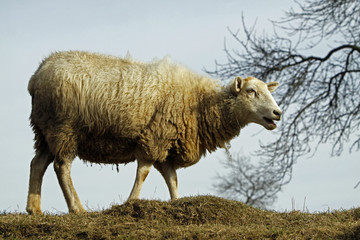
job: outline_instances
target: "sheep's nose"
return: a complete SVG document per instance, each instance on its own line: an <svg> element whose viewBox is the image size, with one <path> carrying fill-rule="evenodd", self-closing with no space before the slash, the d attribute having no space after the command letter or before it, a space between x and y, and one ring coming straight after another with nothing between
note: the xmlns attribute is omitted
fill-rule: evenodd
<svg viewBox="0 0 360 240"><path fill-rule="evenodd" d="M275 110L274 109L273 114L279 118L277 119L280 119L282 112L281 110Z"/></svg>

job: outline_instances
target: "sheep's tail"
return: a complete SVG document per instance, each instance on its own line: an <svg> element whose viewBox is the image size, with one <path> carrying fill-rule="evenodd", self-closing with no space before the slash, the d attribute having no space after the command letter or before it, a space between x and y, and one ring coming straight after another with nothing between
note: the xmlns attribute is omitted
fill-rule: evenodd
<svg viewBox="0 0 360 240"><path fill-rule="evenodd" d="M29 81L28 86L28 90L29 94L33 97L34 93L34 87L36 76L35 78L36 73L34 74L33 74Z"/></svg>
<svg viewBox="0 0 360 240"><path fill-rule="evenodd" d="M35 92L35 82L37 81L36 79L38 78L39 72L43 67L45 63L46 58L45 60L43 60L40 64L38 68L35 72L31 77L28 84L28 90L29 94L33 97Z"/></svg>

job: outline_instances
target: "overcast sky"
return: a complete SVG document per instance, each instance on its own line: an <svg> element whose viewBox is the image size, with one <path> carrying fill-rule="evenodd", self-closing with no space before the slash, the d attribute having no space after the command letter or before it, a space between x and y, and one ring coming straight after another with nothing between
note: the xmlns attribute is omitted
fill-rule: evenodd
<svg viewBox="0 0 360 240"><path fill-rule="evenodd" d="M236 47L228 32L227 27L235 30L241 27L241 13L243 13L247 22L252 25L257 18L257 31L271 31L270 19L277 20L288 7L293 3L289 0L257 1L226 0L222 1L208 0L156 1L124 1L106 0L100 1L80 0L51 1L43 0L0 0L0 7L0 153L0 211L25 211L27 194L30 162L33 156L33 136L28 119L31 107L31 100L27 90L27 82L43 58L56 51L71 50L83 50L123 56L128 52L136 59L145 61L170 55L174 61L182 63L197 72L202 73L204 68L213 69L215 59L221 61L226 58L223 51L224 37L231 47ZM304 204L309 211L320 211L360 206L360 187L354 191L353 187L360 179L360 152L350 155L346 152L339 158L329 158L329 146L322 146L313 158L302 158L294 168L292 181L278 196L274 209L281 211L292 210L292 202L295 202L295 209L303 211ZM132 163L119 167L119 174L112 165L88 165L77 159L73 163L72 174L73 182L83 204L88 210L100 210L122 202L127 199L134 181L136 164ZM224 170L219 162L224 156L224 151L220 150L205 157L196 165L178 171L180 197L202 194L215 194L211 188L217 171L221 174ZM42 209L53 213L67 212L67 208L51 164L43 180ZM251 125L241 131L241 135L232 141L231 153L240 152L247 155L257 148L259 140L271 139L275 133L265 131L259 126ZM165 182L156 170L152 170L143 187L141 198L168 200L169 196Z"/></svg>

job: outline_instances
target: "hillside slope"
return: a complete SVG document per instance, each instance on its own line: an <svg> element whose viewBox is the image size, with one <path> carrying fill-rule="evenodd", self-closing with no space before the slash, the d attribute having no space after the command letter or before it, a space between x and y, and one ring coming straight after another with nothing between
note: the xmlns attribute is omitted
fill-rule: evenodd
<svg viewBox="0 0 360 240"><path fill-rule="evenodd" d="M23 214L0 214L0 238L13 239L125 239L360 239L360 208L350 210L316 214L302 213L295 211L287 213L280 213L253 208L241 203L211 196L199 196L184 198L170 202L166 202L151 200L139 200L113 206L108 210L79 215L70 214L64 215L53 215L31 216Z"/></svg>

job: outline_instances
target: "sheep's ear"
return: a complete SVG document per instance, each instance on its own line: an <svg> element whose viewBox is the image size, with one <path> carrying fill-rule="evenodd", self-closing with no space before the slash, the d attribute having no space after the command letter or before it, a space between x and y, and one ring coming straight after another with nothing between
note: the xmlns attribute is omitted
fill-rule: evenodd
<svg viewBox="0 0 360 240"><path fill-rule="evenodd" d="M244 79L240 77L236 77L232 82L230 85L230 89L231 91L234 95L238 95L242 88L244 84Z"/></svg>
<svg viewBox="0 0 360 240"><path fill-rule="evenodd" d="M278 88L279 84L279 82L271 82L267 83L268 90L271 92L273 92Z"/></svg>

